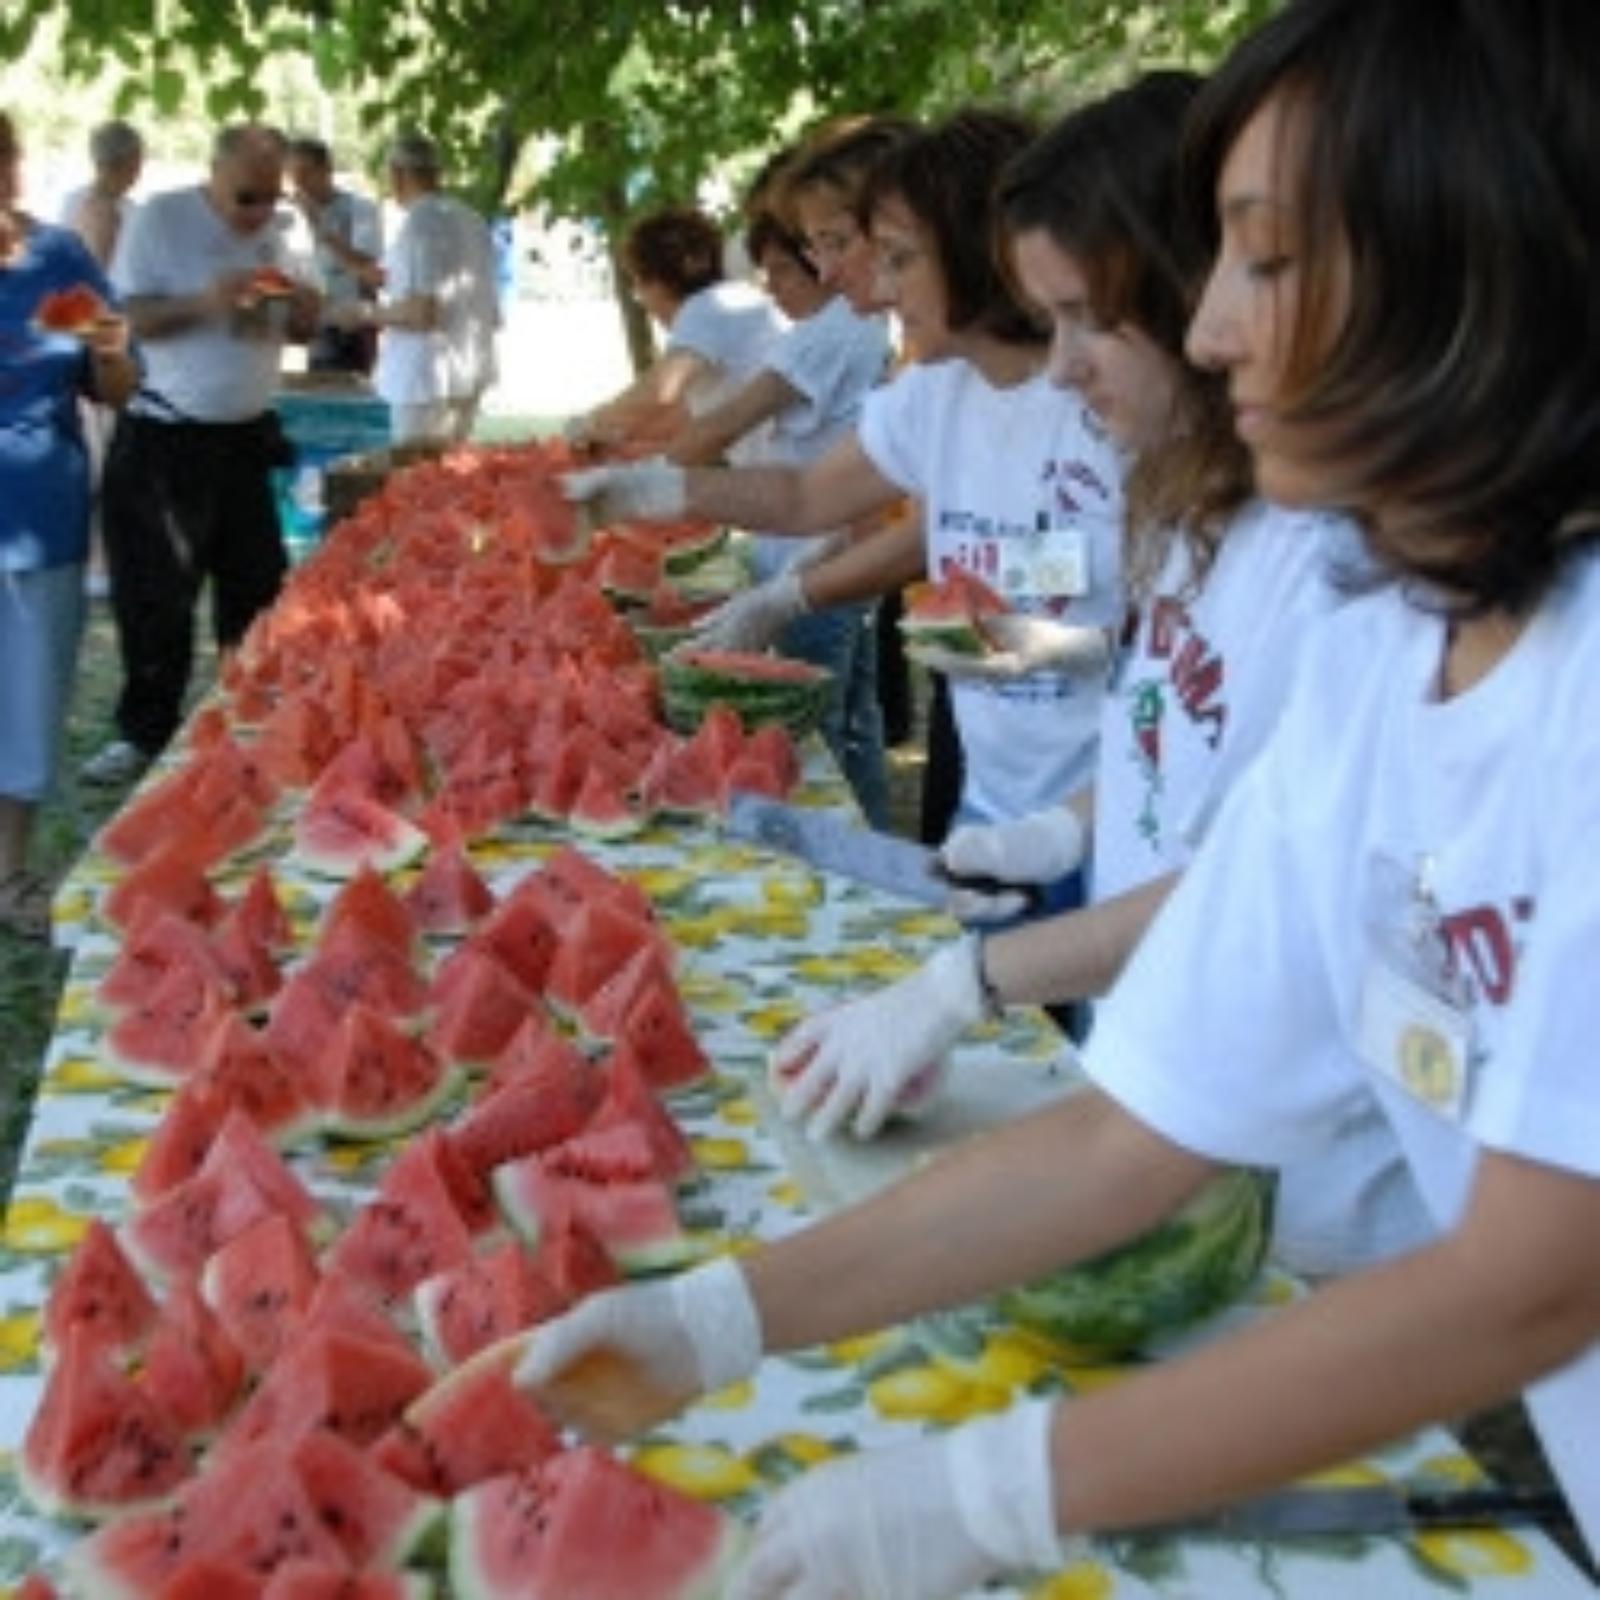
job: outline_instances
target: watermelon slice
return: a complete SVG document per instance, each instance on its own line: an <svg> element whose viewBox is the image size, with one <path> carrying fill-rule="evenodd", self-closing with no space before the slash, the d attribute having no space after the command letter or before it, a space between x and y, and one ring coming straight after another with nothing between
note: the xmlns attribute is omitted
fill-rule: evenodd
<svg viewBox="0 0 1600 1600"><path fill-rule="evenodd" d="M514 897L488 917L469 942L469 946L492 954L528 988L535 993L542 992L558 946L558 933L530 896Z"/></svg>
<svg viewBox="0 0 1600 1600"><path fill-rule="evenodd" d="M416 1356L386 1337L380 1341L329 1328L302 1331L286 1348L222 1436L212 1454L213 1461L231 1461L269 1441L286 1449L317 1428L326 1428L360 1447L368 1446L390 1429L409 1405L431 1385L433 1374Z"/></svg>
<svg viewBox="0 0 1600 1600"><path fill-rule="evenodd" d="M125 1350L140 1342L156 1323L157 1307L108 1226L95 1217L55 1281L41 1316L44 1348L47 1357L62 1346L73 1328L85 1330L91 1343L109 1351Z"/></svg>
<svg viewBox="0 0 1600 1600"><path fill-rule="evenodd" d="M247 1377L245 1360L190 1281L178 1283L167 1295L158 1324L145 1351L140 1376L141 1387L189 1438L208 1439L230 1414L241 1397Z"/></svg>
<svg viewBox="0 0 1600 1600"><path fill-rule="evenodd" d="M31 320L35 329L42 332L82 336L94 330L96 325L113 314L110 307L89 284L80 283L46 293L37 304Z"/></svg>
<svg viewBox="0 0 1600 1600"><path fill-rule="evenodd" d="M585 905L562 931L562 942L546 980L545 999L559 1014L574 1015L640 948L654 948L670 963L671 949L653 923L644 922L604 900Z"/></svg>
<svg viewBox="0 0 1600 1600"><path fill-rule="evenodd" d="M561 1145L555 1151L519 1159L495 1169L491 1183L504 1213L522 1236L536 1246L547 1229L571 1214L601 1242L622 1272L644 1273L679 1265L689 1257L692 1248L682 1229L670 1189L658 1179L608 1175L613 1169L596 1160L585 1163L582 1176L559 1176L549 1163L561 1164Z"/></svg>
<svg viewBox="0 0 1600 1600"><path fill-rule="evenodd" d="M273 1201L241 1170L203 1171L168 1190L124 1222L121 1243L145 1275L162 1282L199 1273L208 1257L232 1237L274 1210Z"/></svg>
<svg viewBox="0 0 1600 1600"><path fill-rule="evenodd" d="M583 1126L593 1106L599 1078L562 1040L552 1038L545 1050L545 1060L483 1097L450 1132L451 1142L464 1164L486 1181L492 1169L506 1161L542 1150L576 1134Z"/></svg>
<svg viewBox="0 0 1600 1600"><path fill-rule="evenodd" d="M635 1000L617 1031L617 1044L626 1044L634 1054L648 1083L658 1092L666 1093L698 1084L710 1073L710 1062L697 1041L675 986L657 984L647 987Z"/></svg>
<svg viewBox="0 0 1600 1600"><path fill-rule="evenodd" d="M328 948L336 931L345 923L353 923L366 934L390 945L409 961L416 951L416 924L409 906L369 864L364 864L334 895L324 914L318 942L320 948Z"/></svg>
<svg viewBox="0 0 1600 1600"><path fill-rule="evenodd" d="M282 270L272 266L261 266L251 273L248 283L249 292L259 298L276 298L293 296L297 291L295 280Z"/></svg>
<svg viewBox="0 0 1600 1600"><path fill-rule="evenodd" d="M317 953L294 976L319 988L337 1013L360 1000L398 1016L411 1015L421 1010L428 1000L428 984L416 970L408 952L399 949L369 925L346 919L320 941Z"/></svg>
<svg viewBox="0 0 1600 1600"><path fill-rule="evenodd" d="M352 1573L328 1564L296 1560L277 1568L260 1594L260 1600L430 1600L435 1591L432 1579L419 1573L389 1572Z"/></svg>
<svg viewBox="0 0 1600 1600"><path fill-rule="evenodd" d="M568 808L567 817L574 830L587 836L604 840L616 840L636 834L645 826L646 817L629 799L628 786L600 767L591 767Z"/></svg>
<svg viewBox="0 0 1600 1600"><path fill-rule="evenodd" d="M744 1549L738 1523L724 1512L648 1478L594 1446L567 1452L536 1470L498 1477L459 1496L452 1509L449 1567L454 1593L464 1600L704 1600L722 1593Z"/></svg>
<svg viewBox="0 0 1600 1600"><path fill-rule="evenodd" d="M207 927L217 922L226 906L195 859L189 840L180 833L148 856L109 891L101 905L101 913L112 926L126 933L134 927L142 905L147 904L172 911L187 920Z"/></svg>
<svg viewBox="0 0 1600 1600"><path fill-rule="evenodd" d="M350 1138L371 1139L391 1136L427 1122L456 1085L456 1074L425 1045L369 1006L358 1003L349 1010L324 1045L312 1069L312 1096L327 1130Z"/></svg>
<svg viewBox="0 0 1600 1600"><path fill-rule="evenodd" d="M94 1519L160 1500L190 1473L190 1455L177 1427L130 1378L120 1371L89 1329L80 1327L69 1330L24 1440L17 1465L19 1483L32 1504L45 1514Z"/></svg>
<svg viewBox="0 0 1600 1600"><path fill-rule="evenodd" d="M512 1374L525 1349L525 1338L518 1334L490 1346L438 1380L406 1409L403 1419L372 1451L377 1464L423 1492L447 1497L496 1475L538 1466L561 1450L557 1431L529 1395L512 1383Z"/></svg>
<svg viewBox="0 0 1600 1600"><path fill-rule="evenodd" d="M282 975L269 947L237 906L227 912L216 926L210 941L210 952L231 991L235 1005L253 1014L263 1010L282 985Z"/></svg>
<svg viewBox="0 0 1600 1600"><path fill-rule="evenodd" d="M537 1009L538 999L496 957L479 948L466 945L444 964L433 986L432 997L437 1009L427 1037L430 1045L441 1057L467 1065L489 1063L504 1049L528 1016Z"/></svg>
<svg viewBox="0 0 1600 1600"><path fill-rule="evenodd" d="M619 1124L637 1124L645 1130L654 1150L657 1174L666 1182L676 1184L690 1178L696 1168L688 1140L651 1088L634 1049L624 1042L614 1049L606 1065L606 1093L588 1126L596 1130Z"/></svg>
<svg viewBox="0 0 1600 1600"><path fill-rule="evenodd" d="M960 567L949 564L937 582L914 584L908 588L899 627L909 649L937 649L955 654L982 655L991 647L983 624L1009 611L1007 604L984 580Z"/></svg>
<svg viewBox="0 0 1600 1600"><path fill-rule="evenodd" d="M209 1035L194 1080L223 1096L261 1130L286 1143L315 1126L316 1120L295 1067L279 1055L268 1038L236 1014L228 1014Z"/></svg>
<svg viewBox="0 0 1600 1600"><path fill-rule="evenodd" d="M158 1600L260 1600L261 1582L258 1574L235 1562L218 1557L207 1556L187 1561L164 1582L159 1591Z"/></svg>
<svg viewBox="0 0 1600 1600"><path fill-rule="evenodd" d="M658 943L640 947L578 1007L578 1019L583 1032L592 1039L609 1040L618 1034L630 1010L645 991L656 986L675 987L666 953Z"/></svg>
<svg viewBox="0 0 1600 1600"><path fill-rule="evenodd" d="M606 900L640 921L650 922L654 914L648 897L637 885L613 873L572 845L562 845L552 852L539 870L524 879L512 896L513 900L525 895L531 897L557 932L566 932L566 924L587 904Z"/></svg>
<svg viewBox="0 0 1600 1600"><path fill-rule="evenodd" d="M365 864L389 873L417 858L428 845L427 835L404 817L369 797L345 789L315 807L308 806L299 813L294 827L295 857L310 872L337 878L351 877Z"/></svg>
<svg viewBox="0 0 1600 1600"><path fill-rule="evenodd" d="M163 907L148 902L149 910L140 916L119 950L117 959L97 984L96 995L101 1004L115 1012L140 1005L167 974L179 968L231 995L232 977L218 957L204 928Z"/></svg>
<svg viewBox="0 0 1600 1600"><path fill-rule="evenodd" d="M261 865L253 874L232 911L257 942L275 953L282 953L293 947L293 930L278 894L275 880L269 868Z"/></svg>
<svg viewBox="0 0 1600 1600"><path fill-rule="evenodd" d="M318 1429L306 1435L294 1448L290 1462L324 1526L342 1547L353 1568L397 1568L405 1565L440 1523L444 1510L435 1498L420 1493L381 1469L366 1453L329 1430Z"/></svg>
<svg viewBox="0 0 1600 1600"><path fill-rule="evenodd" d="M444 1369L464 1361L489 1344L560 1313L569 1301L540 1275L533 1260L515 1240L509 1240L494 1251L423 1281L415 1290L415 1307L426 1353L433 1364Z"/></svg>
<svg viewBox="0 0 1600 1600"><path fill-rule="evenodd" d="M237 1234L210 1257L203 1267L200 1291L253 1373L263 1373L277 1356L312 1299L320 1278L302 1231L283 1213L271 1213Z"/></svg>
<svg viewBox="0 0 1600 1600"><path fill-rule="evenodd" d="M235 1020L228 992L220 979L194 967L175 964L163 973L143 1000L126 1010L102 1039L102 1057L121 1075L137 1083L168 1084L198 1068L210 1038L228 1022Z"/></svg>
<svg viewBox="0 0 1600 1600"><path fill-rule="evenodd" d="M405 903L417 927L430 934L465 934L494 909L496 902L493 893L473 866L459 843L452 843L434 852L420 877L407 893Z"/></svg>
<svg viewBox="0 0 1600 1600"><path fill-rule="evenodd" d="M183 1084L169 1102L130 1180L130 1189L137 1200L148 1202L197 1172L232 1105L227 1096L213 1086L191 1081Z"/></svg>
<svg viewBox="0 0 1600 1600"><path fill-rule="evenodd" d="M535 1259L540 1274L572 1305L589 1294L621 1282L621 1276L610 1254L592 1232L580 1222L569 1207L556 1210L542 1228Z"/></svg>

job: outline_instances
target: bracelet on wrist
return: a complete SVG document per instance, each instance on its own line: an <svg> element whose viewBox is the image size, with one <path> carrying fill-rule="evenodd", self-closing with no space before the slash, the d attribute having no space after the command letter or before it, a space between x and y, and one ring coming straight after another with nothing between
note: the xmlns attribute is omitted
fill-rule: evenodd
<svg viewBox="0 0 1600 1600"><path fill-rule="evenodd" d="M993 983L987 971L986 960L987 938L974 933L971 937L973 968L986 1020L997 1021L1002 1018L1006 1009L1005 1001Z"/></svg>

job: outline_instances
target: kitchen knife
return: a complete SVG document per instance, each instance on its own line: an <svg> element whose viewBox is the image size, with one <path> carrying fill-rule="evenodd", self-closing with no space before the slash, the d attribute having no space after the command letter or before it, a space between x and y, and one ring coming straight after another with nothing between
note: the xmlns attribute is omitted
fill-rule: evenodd
<svg viewBox="0 0 1600 1600"><path fill-rule="evenodd" d="M794 807L751 792L736 791L730 797L727 826L731 835L801 859L822 870L844 876L922 905L944 908L948 894L948 882L935 870L938 859L934 851L899 837L854 824L837 814Z"/></svg>
<svg viewBox="0 0 1600 1600"><path fill-rule="evenodd" d="M1398 1533L1444 1529L1526 1525L1549 1527L1571 1526L1572 1517L1562 1496L1553 1490L1481 1486L1438 1489L1395 1483L1389 1484L1284 1490L1238 1503L1202 1521L1142 1530L1154 1533L1234 1539L1286 1539L1342 1535Z"/></svg>

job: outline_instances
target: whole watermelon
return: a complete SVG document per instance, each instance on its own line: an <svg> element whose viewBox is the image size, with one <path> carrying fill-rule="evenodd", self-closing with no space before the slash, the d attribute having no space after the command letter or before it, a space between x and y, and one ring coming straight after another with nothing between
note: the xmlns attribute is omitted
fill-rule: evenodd
<svg viewBox="0 0 1600 1600"><path fill-rule="evenodd" d="M1270 1174L1239 1168L1212 1181L1183 1210L1137 1241L998 1296L999 1309L1015 1323L1099 1360L1137 1351L1157 1335L1173 1333L1234 1301L1253 1282L1263 1262L1271 1234L1275 1180Z"/></svg>

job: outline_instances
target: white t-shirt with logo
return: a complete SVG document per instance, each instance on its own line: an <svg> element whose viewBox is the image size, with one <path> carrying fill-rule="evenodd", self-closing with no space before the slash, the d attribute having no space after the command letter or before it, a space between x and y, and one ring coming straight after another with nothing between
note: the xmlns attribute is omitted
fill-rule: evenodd
<svg viewBox="0 0 1600 1600"><path fill-rule="evenodd" d="M375 391L391 405L418 405L477 397L496 377L495 334L500 322L492 235L481 217L453 197L429 192L412 201L384 257L386 299L398 303L417 296L432 296L438 304L439 326L426 331L384 328L372 380Z"/></svg>
<svg viewBox="0 0 1600 1600"><path fill-rule="evenodd" d="M1083 1058L1090 1073L1131 1112L1180 1144L1226 1161L1279 1165L1314 1159L1351 1106L1380 1107L1439 1226L1460 1221L1485 1147L1600 1181L1600 1079L1593 1052L1600 1025L1600 898L1590 866L1600 834L1600 558L1583 557L1486 679L1447 702L1436 698L1447 625L1391 591L1344 606L1306 640L1295 685L1268 747L1231 795L1183 880L1100 1012ZM1442 1103L1438 1073L1418 1073L1412 1045L1440 1035L1438 1016L1417 1007L1413 1027L1374 1028L1371 996L1382 989L1385 937L1408 927L1427 904L1436 914L1474 1032L1474 1062L1459 1109ZM1600 1549L1600 1345L1527 1391L1531 1414L1592 1547ZM1443 1354L1455 1330L1439 1330Z"/></svg>
<svg viewBox="0 0 1600 1600"><path fill-rule="evenodd" d="M1122 463L1103 430L1076 392L1055 387L1042 375L1010 388L996 388L965 360L910 367L865 399L858 438L879 473L923 501L928 573L933 578L953 564L968 569L1003 593L1015 610L1050 615L1080 626L1113 627L1121 620ZM1041 673L1008 684L951 683L951 699L967 768L960 811L963 822L1002 822L1054 805L1092 778L1103 684L1099 679ZM1039 556L1069 548L1079 557L1080 594L1061 593L1055 585L1060 563Z"/></svg>
<svg viewBox="0 0 1600 1600"><path fill-rule="evenodd" d="M665 353L684 351L697 355L705 365L689 385L684 400L691 414L697 417L717 408L738 393L765 365L789 324L767 296L748 281L722 280L689 296L680 306L671 326ZM735 465L758 465L770 460L772 429L769 421L747 432L727 450L728 459Z"/></svg>
<svg viewBox="0 0 1600 1600"><path fill-rule="evenodd" d="M778 376L800 397L773 418L765 458L769 464L801 466L818 459L857 426L865 395L884 380L891 356L888 325L882 316L859 316L842 296L835 295L813 315L795 323L776 341L764 366ZM824 543L827 536L800 538L758 535L753 542L753 570L758 581L775 575Z"/></svg>
<svg viewBox="0 0 1600 1600"><path fill-rule="evenodd" d="M1284 510L1256 500L1236 513L1201 584L1197 584L1191 546L1175 537L1149 595L1141 604L1133 638L1120 655L1102 707L1100 761L1096 775L1092 891L1095 900L1109 899L1185 865L1228 789L1269 736L1289 687L1293 657L1308 626L1343 602L1336 578L1350 574L1359 558L1359 536L1351 524L1323 513Z"/></svg>
<svg viewBox="0 0 1600 1600"><path fill-rule="evenodd" d="M206 422L237 422L257 417L270 408L277 385L287 319L287 306L269 306L263 316L233 321L215 317L177 333L140 342L145 372L140 391L129 404L132 411L170 421L177 417ZM124 301L141 296L183 297L208 291L220 276L267 266L290 272L298 270L276 216L267 218L253 233L239 234L224 224L199 186L157 194L134 209L121 229L111 272L112 282Z"/></svg>

